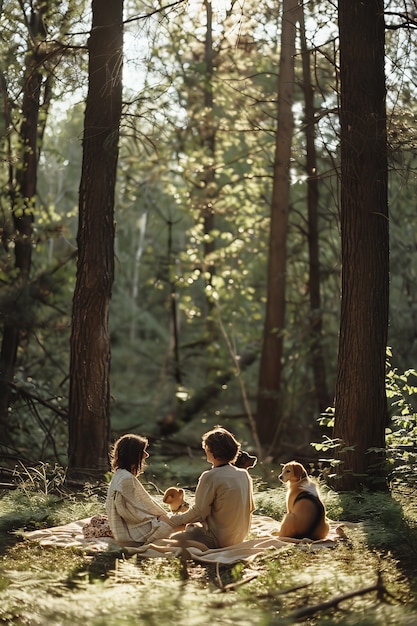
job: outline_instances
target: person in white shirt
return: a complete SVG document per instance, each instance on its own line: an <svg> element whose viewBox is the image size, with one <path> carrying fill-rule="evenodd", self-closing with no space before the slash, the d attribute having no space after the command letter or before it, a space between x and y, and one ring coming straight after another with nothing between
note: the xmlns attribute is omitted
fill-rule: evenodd
<svg viewBox="0 0 417 626"><path fill-rule="evenodd" d="M236 460L240 449L240 445L232 434L222 427L217 427L203 435L202 446L205 451L208 462L212 464L212 468L201 475L196 489L194 505L186 512L181 514L175 514L169 517L169 523L177 525L188 525L183 532L172 534L171 539L183 541L196 541L203 544L209 548L219 548L237 544L245 540L250 530L252 513L254 508L252 479L246 469L238 468L231 464Z"/></svg>
<svg viewBox="0 0 417 626"><path fill-rule="evenodd" d="M108 488L106 503L106 511L110 527L117 543L122 546L137 546L170 536L174 532L180 530L181 526L167 520L167 511L152 498L140 482L137 477L144 469L145 459L150 456L147 451L148 442L147 438L134 434L126 434L118 439L115 443L111 454L111 466L114 473Z"/></svg>

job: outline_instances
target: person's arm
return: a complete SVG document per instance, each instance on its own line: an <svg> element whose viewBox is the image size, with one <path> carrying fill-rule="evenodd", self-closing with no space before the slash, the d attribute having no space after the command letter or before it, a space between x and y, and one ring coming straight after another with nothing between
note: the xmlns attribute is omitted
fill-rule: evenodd
<svg viewBox="0 0 417 626"><path fill-rule="evenodd" d="M189 510L184 513L170 516L170 523L176 525L182 525L198 521L204 521L209 515L213 501L214 501L215 493L209 470L201 475L196 488L194 505Z"/></svg>

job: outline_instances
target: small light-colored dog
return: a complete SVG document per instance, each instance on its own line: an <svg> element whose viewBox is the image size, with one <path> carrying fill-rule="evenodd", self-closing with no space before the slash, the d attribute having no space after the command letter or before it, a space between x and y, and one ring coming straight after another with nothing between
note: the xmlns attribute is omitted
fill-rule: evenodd
<svg viewBox="0 0 417 626"><path fill-rule="evenodd" d="M325 538L329 531L329 524L326 518L326 513L324 505L320 497L317 486L313 479L309 477L305 468L299 463L295 461L291 461L283 466L282 472L279 477L282 483L287 483L288 488L286 504L287 506L287 512L282 521L279 533L280 537L288 537L300 539L307 538L314 540L320 540Z"/></svg>
<svg viewBox="0 0 417 626"><path fill-rule="evenodd" d="M184 490L180 488L170 487L164 493L163 502L169 505L171 509L172 513L179 513L187 511L189 508L189 503L185 502L184 495Z"/></svg>

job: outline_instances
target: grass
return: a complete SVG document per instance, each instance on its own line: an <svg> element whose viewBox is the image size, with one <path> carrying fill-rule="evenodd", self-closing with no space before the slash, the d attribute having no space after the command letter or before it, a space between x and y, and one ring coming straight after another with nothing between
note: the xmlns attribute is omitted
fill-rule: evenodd
<svg viewBox="0 0 417 626"><path fill-rule="evenodd" d="M293 546L258 557L252 564L218 568L187 562L187 579L179 560L139 560L135 557L126 558L121 551L90 555L78 549L43 548L35 542L22 541L18 531L58 524L81 518L103 510L104 490L88 488L81 493L68 493L47 481L32 481L26 477L18 490L0 493L0 623L18 626L58 625L109 626L161 626L177 622L190 626L229 625L287 626L301 620L308 625L375 626L390 624L409 625L417 623L417 570L415 565L417 546L417 494L412 485L396 484L389 493L338 494L322 487L329 518L349 522L345 529L346 536L335 548L316 551ZM280 520L285 508L284 488L268 489L258 482L255 495L258 512ZM379 576L385 593L375 591L336 602L339 597L377 584ZM317 605L323 607L303 619L298 611Z"/></svg>

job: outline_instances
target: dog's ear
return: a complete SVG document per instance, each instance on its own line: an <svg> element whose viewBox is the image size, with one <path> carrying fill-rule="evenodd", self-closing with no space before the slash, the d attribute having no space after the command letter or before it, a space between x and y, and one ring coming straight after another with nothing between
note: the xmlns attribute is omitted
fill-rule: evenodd
<svg viewBox="0 0 417 626"><path fill-rule="evenodd" d="M295 477L299 480L300 480L307 477L307 472L303 466L303 465L297 462L293 462L292 464Z"/></svg>
<svg viewBox="0 0 417 626"><path fill-rule="evenodd" d="M163 497L163 502L169 504L173 502L175 498L183 498L184 494L184 493L183 489L179 489L175 487L171 487L166 490Z"/></svg>

